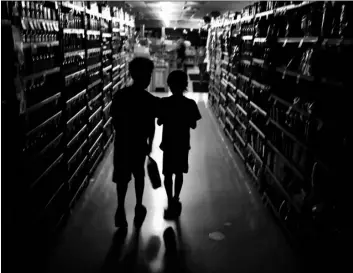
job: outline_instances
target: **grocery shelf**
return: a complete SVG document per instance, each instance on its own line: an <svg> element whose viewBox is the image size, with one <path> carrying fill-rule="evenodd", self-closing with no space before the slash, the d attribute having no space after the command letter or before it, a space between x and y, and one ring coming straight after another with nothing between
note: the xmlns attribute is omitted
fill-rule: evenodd
<svg viewBox="0 0 353 273"><path fill-rule="evenodd" d="M263 160L254 149L251 145L252 144L248 143L248 147L252 153L261 164L263 164Z"/></svg>
<svg viewBox="0 0 353 273"><path fill-rule="evenodd" d="M58 217L53 222L59 223L76 202L94 171L107 147L113 138L109 108L112 104L113 84L115 93L127 84L127 74L120 70L126 69L126 63L129 55L124 52L132 50L122 47L125 38L131 38L135 28L133 20L125 21L111 15L114 10L110 7L102 7L102 13L97 10L91 10L79 3L71 3L67 1L51 1L50 7L54 20L33 19L22 17L25 13L22 7L24 2L18 2L19 14L19 23L22 19L29 20L30 26L38 21L43 24L43 28L31 27L30 31L24 29L24 23L17 26L23 39L22 47L24 54L24 72L19 73L20 80L25 83L26 90L22 109L20 114L24 122L24 128L29 131L24 133L23 156L26 161L26 172L34 172L26 174L30 179L29 184L43 195L43 200L49 200L44 212L38 212L45 214L55 209ZM49 191L51 181L45 181L56 175L60 176L63 180L54 193L54 187ZM94 152L94 158L88 157L89 146L93 143L101 148ZM101 24L91 22L94 18L89 15L102 19ZM126 37L122 40L116 32L125 32ZM68 189L72 181L72 193L61 193ZM2 20L2 24L12 24L11 20ZM109 80L113 78L114 72L114 80L120 80L118 85ZM55 224L47 229L51 231L59 226ZM121 80L115 76L116 71L120 74ZM116 29L117 23L122 23L120 29ZM32 9L39 9L40 5L35 5ZM64 196L65 200L55 200ZM57 202L63 203L57 208ZM34 82L29 89L30 81ZM66 17L69 13L74 15ZM125 9L120 7L120 12ZM101 150L104 143L105 149ZM89 167L85 162L90 162Z"/></svg>
<svg viewBox="0 0 353 273"><path fill-rule="evenodd" d="M302 148L307 149L308 149L307 145L305 144L294 135L291 133L277 122L272 119L270 119L270 122L273 124L279 129L286 135L292 139L292 140L301 145Z"/></svg>
<svg viewBox="0 0 353 273"><path fill-rule="evenodd" d="M208 39L213 41L208 52L210 61L210 95L213 103L212 107L215 113L220 113L222 117L218 119L225 131L226 136L233 144L235 150L243 160L246 168L251 176L261 185L266 184L260 193L289 233L297 235L297 231L286 225L279 211L280 200L286 200L289 207L298 213L298 221L308 221L303 215L299 203L292 201L300 194L294 191L300 191L304 199L310 194L310 165L319 162L327 172L334 176L338 168L328 167L337 164L332 161L342 161L341 158L325 159L333 162L322 162L315 146L304 140L316 137L326 139L324 129L326 120L319 116L320 111L309 112L307 105L319 106L321 111L326 103L328 111L332 112L328 94L332 93L335 100L349 90L347 75L329 75L335 74L332 67L318 67L318 59L307 55L312 50L327 51L328 56L348 56L349 46L353 45L353 39L343 32L343 38L322 37L311 35L300 37L276 37L277 32L264 38L268 29L261 29L260 19L266 26L274 24L275 29L281 28L280 21L273 20L273 16L291 16L297 11L303 16L322 4L315 2L305 2L278 7L277 2L269 3L277 8L259 13L253 12L265 7L256 2L245 8L237 20L226 13L212 21ZM292 118L302 130L296 134L294 129L287 128L284 123L285 118ZM253 163L260 163L266 172L257 178L253 170ZM291 67L281 66L281 62L286 63L294 56L302 56L302 64L291 62ZM332 124L333 120L325 117L338 133L347 129L341 128L344 123L337 120L337 125ZM292 177L293 187L286 189L281 185L290 177L284 177L284 173ZM271 141L272 132L282 136L275 143ZM308 29L305 34L320 33L321 29ZM263 158L255 151L260 144ZM225 72L225 64L233 66L230 71ZM342 61L341 57L336 57L335 64ZM334 119L345 118L342 116L334 115ZM227 93L221 93L219 89L223 90L227 87ZM301 166L307 159L309 166ZM265 183L270 176L273 183ZM249 152L250 157L246 156L244 148ZM302 158L298 159L297 147ZM290 99L296 98L296 102L286 101ZM223 54L231 49L233 53ZM284 152L279 148L288 147ZM257 94L261 90L267 93ZM330 68L332 72L323 71ZM231 29L227 26L236 25ZM222 115L226 109L226 116ZM296 148L291 149L293 143ZM313 236L317 235L313 229ZM223 49L225 44L228 49ZM335 35L339 37L338 31ZM331 76L320 76L319 74ZM289 50L294 52L289 54Z"/></svg>
<svg viewBox="0 0 353 273"><path fill-rule="evenodd" d="M242 146L246 146L246 143L238 132L237 130L234 130L235 135L237 136L238 140L240 140L240 142L244 145Z"/></svg>
<svg viewBox="0 0 353 273"><path fill-rule="evenodd" d="M247 95L239 89L237 89L237 93L241 96L247 100L249 99Z"/></svg>
<svg viewBox="0 0 353 273"><path fill-rule="evenodd" d="M30 107L26 109L26 113L30 113L35 111L37 110L43 106L61 97L61 93L58 93L54 95L34 105L33 105Z"/></svg>
<svg viewBox="0 0 353 273"><path fill-rule="evenodd" d="M250 105L259 111L262 115L267 116L267 115L266 111L265 111L253 102L251 100Z"/></svg>
<svg viewBox="0 0 353 273"><path fill-rule="evenodd" d="M33 134L38 131L53 120L60 116L61 114L62 116L62 111L59 111L59 112L55 114L49 118L33 129L28 132L27 133L26 135L27 137Z"/></svg>
<svg viewBox="0 0 353 273"><path fill-rule="evenodd" d="M279 155L286 164L296 175L299 178L303 181L307 180L306 179L304 176L287 157L280 152L269 140L267 140L267 144L275 153Z"/></svg>
<svg viewBox="0 0 353 273"><path fill-rule="evenodd" d="M60 163L63 158L64 155L62 153L55 161L51 163L51 164L37 179L32 183L30 187L32 188L45 176L58 164Z"/></svg>
<svg viewBox="0 0 353 273"><path fill-rule="evenodd" d="M237 103L236 102L236 107L241 111L244 116L247 116L248 115L246 111Z"/></svg>
<svg viewBox="0 0 353 273"><path fill-rule="evenodd" d="M250 120L249 123L259 134L264 140L266 137L264 133Z"/></svg>
<svg viewBox="0 0 353 273"><path fill-rule="evenodd" d="M45 70L25 76L23 79L24 82L31 80L33 80L40 77L45 77L45 76L60 72L60 67L56 67L49 69Z"/></svg>

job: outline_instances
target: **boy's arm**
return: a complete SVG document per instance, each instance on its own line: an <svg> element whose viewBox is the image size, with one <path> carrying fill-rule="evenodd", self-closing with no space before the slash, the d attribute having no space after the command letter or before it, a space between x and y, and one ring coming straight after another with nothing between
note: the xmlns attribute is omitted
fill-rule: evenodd
<svg viewBox="0 0 353 273"><path fill-rule="evenodd" d="M153 144L155 133L155 118L158 118L157 121L158 124L160 113L160 104L161 100L159 98L155 98L154 111L155 114L154 115L153 122L151 122L150 131L148 137L148 153L149 155L152 151Z"/></svg>
<svg viewBox="0 0 353 273"><path fill-rule="evenodd" d="M155 134L155 121L154 119L152 124L151 122L151 127L148 138L148 149L147 153L148 155L151 154L153 145L153 142Z"/></svg>
<svg viewBox="0 0 353 273"><path fill-rule="evenodd" d="M193 129L196 129L197 123L197 121L201 119L202 118L199 110L197 105L195 101L193 101L193 103L191 119L190 127Z"/></svg>
<svg viewBox="0 0 353 273"><path fill-rule="evenodd" d="M163 102L162 104L163 100L161 99L159 99L157 105L157 114L156 112L157 119L157 123L159 126L163 125L164 121L163 114Z"/></svg>

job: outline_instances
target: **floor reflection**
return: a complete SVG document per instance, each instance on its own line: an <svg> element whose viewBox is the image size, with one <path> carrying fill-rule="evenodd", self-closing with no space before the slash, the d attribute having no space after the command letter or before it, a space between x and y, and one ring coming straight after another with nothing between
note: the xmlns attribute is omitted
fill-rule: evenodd
<svg viewBox="0 0 353 273"><path fill-rule="evenodd" d="M185 272L190 273L191 271L187 268L185 258L186 257L184 244L182 240L181 230L179 221L175 222L176 232L171 226L165 229L162 236L153 235L148 238L146 246L142 247L140 230L136 229L135 228L129 239L127 230L118 230L114 235L111 246L103 265L101 272L104 273L116 272L133 273L137 272L140 273L157 273L161 272L170 273L181 273Z"/></svg>

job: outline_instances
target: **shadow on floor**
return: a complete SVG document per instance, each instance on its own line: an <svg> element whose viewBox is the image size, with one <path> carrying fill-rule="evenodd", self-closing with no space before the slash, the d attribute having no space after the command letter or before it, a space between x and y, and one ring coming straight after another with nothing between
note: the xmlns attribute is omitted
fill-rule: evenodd
<svg viewBox="0 0 353 273"><path fill-rule="evenodd" d="M186 259L185 261L186 255L186 246L182 239L182 235L179 220L177 220L176 225L177 235L172 227L168 227L164 232L163 237L165 244L166 251L164 257L164 272L172 273L183 272L187 273L191 273L187 266Z"/></svg>
<svg viewBox="0 0 353 273"><path fill-rule="evenodd" d="M181 231L179 222L176 222L177 235L172 227L167 228L164 232L163 237L165 248L164 254L159 256L162 244L161 239L159 236L152 235L147 241L147 245L143 248L140 244L140 229L134 229L130 239L127 238L127 229L119 229L115 234L113 238L112 244L104 262L101 273L119 272L130 273L153 273L157 272L180 273L191 273L191 271L187 268L185 260L185 248L182 239ZM160 265L157 268L151 265L156 263Z"/></svg>

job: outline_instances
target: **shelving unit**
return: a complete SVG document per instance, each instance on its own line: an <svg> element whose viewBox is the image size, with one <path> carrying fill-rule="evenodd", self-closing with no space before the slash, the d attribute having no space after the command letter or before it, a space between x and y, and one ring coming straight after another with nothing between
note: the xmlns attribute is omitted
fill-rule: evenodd
<svg viewBox="0 0 353 273"><path fill-rule="evenodd" d="M21 115L25 121L23 130L25 142L22 153L25 159L29 204L33 204L29 209L34 225L39 226L48 234L55 232L64 218L68 215L83 191L87 188L98 165L114 137L114 133L110 111L114 94L129 83L127 62L132 58L122 43L134 33L134 18L122 9L99 6L93 2L78 2L81 6L68 2L46 1L44 2L13 2L13 8L17 9L19 17L13 19L12 24L21 32L24 57L24 64L20 75L25 85L24 111Z"/></svg>
<svg viewBox="0 0 353 273"><path fill-rule="evenodd" d="M321 8L329 12L329 6L322 8L323 2L306 2L288 5L277 1L256 3L248 7L236 18L226 15L218 17L212 21L209 33L210 45L208 49L211 57L210 74L210 95L209 102L222 128L243 161L263 199L288 233L298 239L306 234L309 225L313 238L330 236L339 229L322 232L325 223L319 223L311 210L319 203L345 210L343 203L338 196L326 197L331 194L324 182L313 177L326 175L316 173L314 166L319 163L333 178L339 173L345 173L343 162L348 149L343 139L350 137L350 129L341 125L348 122L348 109L338 105L347 99L351 87L348 73L335 72L333 67L344 67L352 61L353 34L346 31L341 23L343 37L327 37L313 34L321 33L316 28L300 30L301 18L306 18ZM313 27L327 26L329 22L321 23L326 18L322 16L311 17ZM297 59L306 54L317 54L315 59ZM294 11L299 19L286 22L285 18L292 18ZM337 97L338 92L339 99L334 100L337 106L333 107L331 97ZM325 111L320 109L330 109L332 116L328 116ZM330 133L337 136L330 140ZM330 155L325 156L324 148ZM335 139L336 143L326 143ZM335 150L334 157L329 153ZM323 28L322 33L328 32ZM301 38L297 33L302 32Z"/></svg>

